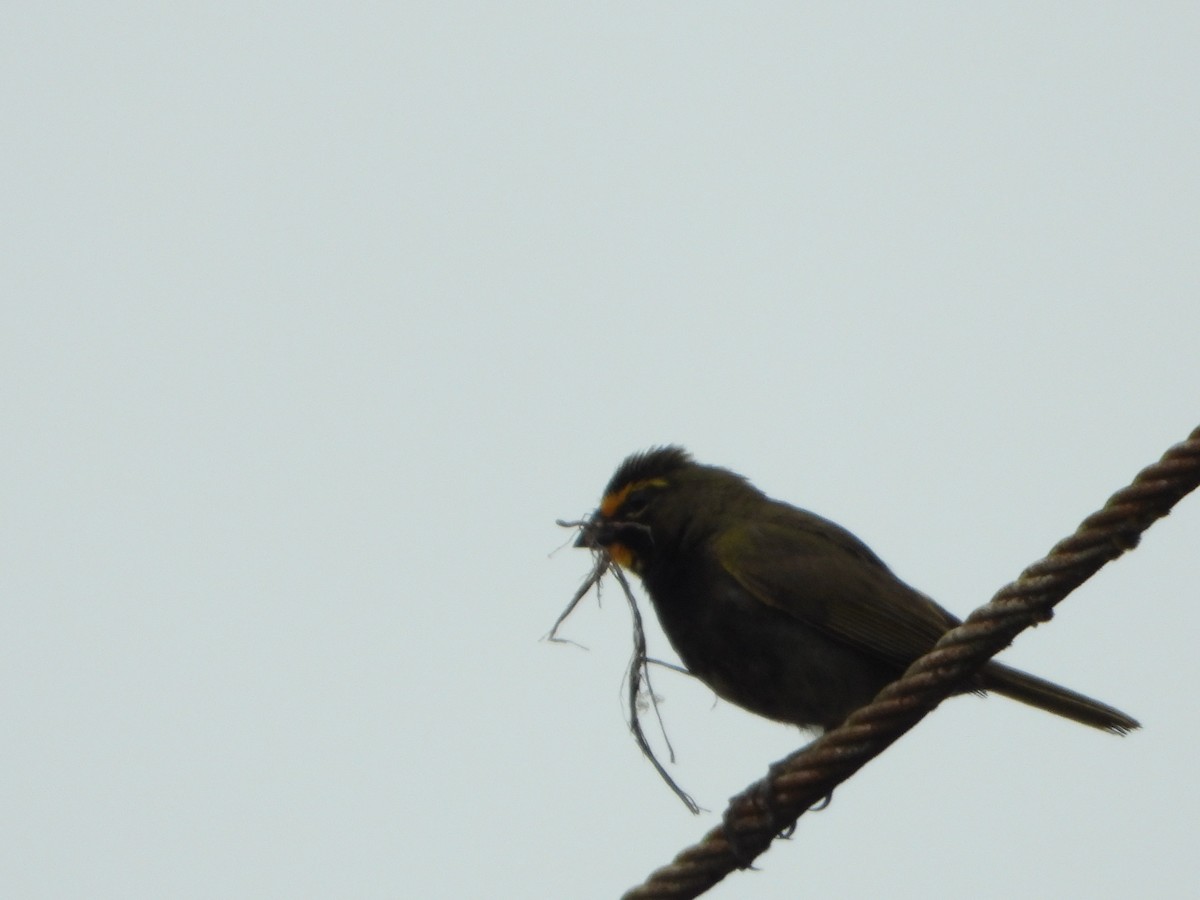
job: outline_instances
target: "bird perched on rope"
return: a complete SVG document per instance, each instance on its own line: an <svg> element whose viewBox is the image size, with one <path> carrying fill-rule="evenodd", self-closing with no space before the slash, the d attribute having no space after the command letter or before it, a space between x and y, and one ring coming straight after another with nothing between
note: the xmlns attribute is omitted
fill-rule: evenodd
<svg viewBox="0 0 1200 900"><path fill-rule="evenodd" d="M665 632L687 669L723 698L767 719L831 730L899 675L961 621L928 597L901 581L863 542L834 522L767 496L733 471L697 463L681 447L665 446L630 456L621 464L606 487L598 510L586 521L576 545L602 550L618 565L638 575L648 593ZM987 664L962 690L994 692L1098 729L1121 734L1139 727L1138 721L1104 703L993 661Z"/></svg>

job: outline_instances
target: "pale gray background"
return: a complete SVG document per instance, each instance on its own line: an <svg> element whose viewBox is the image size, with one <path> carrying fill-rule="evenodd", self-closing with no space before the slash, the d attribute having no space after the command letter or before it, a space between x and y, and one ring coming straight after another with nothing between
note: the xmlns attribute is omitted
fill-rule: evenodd
<svg viewBox="0 0 1200 900"><path fill-rule="evenodd" d="M1194 4L311 4L13 4L2 27L2 443L0 447L0 894L6 897L613 897L715 823L725 800L803 737L719 703L701 685L663 672L658 680L683 782L712 813L691 818L639 757L622 723L620 683L629 652L628 617L618 593L582 607L565 631L591 651L538 643L589 565L552 521L586 512L625 453L674 440L856 530L903 576L964 614L1196 424L1200 362L1200 16ZM1000 700L954 700L838 792L835 803L712 897L1168 897L1189 895L1200 875L1196 711L1200 498L1193 497L1004 658L1103 698L1144 719L1144 732L1118 740Z"/></svg>

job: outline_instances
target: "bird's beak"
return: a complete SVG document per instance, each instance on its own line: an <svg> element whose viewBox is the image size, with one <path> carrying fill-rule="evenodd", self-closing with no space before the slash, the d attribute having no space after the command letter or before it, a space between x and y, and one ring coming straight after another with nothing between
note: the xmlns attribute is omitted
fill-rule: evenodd
<svg viewBox="0 0 1200 900"><path fill-rule="evenodd" d="M606 546L613 540L613 528L596 512L587 520L573 546L577 548L586 548L591 549Z"/></svg>

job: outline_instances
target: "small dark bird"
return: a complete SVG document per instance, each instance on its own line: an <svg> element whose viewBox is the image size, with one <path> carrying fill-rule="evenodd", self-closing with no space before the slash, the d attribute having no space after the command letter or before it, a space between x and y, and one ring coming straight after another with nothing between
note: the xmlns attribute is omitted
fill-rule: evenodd
<svg viewBox="0 0 1200 900"><path fill-rule="evenodd" d="M605 548L614 562L640 576L666 634L687 669L723 698L757 714L786 723L831 729L872 698L961 621L923 594L901 581L865 544L843 528L812 513L770 498L733 471L697 463L681 448L670 445L630 456L616 471L576 545ZM962 691L991 691L1096 728L1124 734L1140 723L1111 706L993 661Z"/></svg>

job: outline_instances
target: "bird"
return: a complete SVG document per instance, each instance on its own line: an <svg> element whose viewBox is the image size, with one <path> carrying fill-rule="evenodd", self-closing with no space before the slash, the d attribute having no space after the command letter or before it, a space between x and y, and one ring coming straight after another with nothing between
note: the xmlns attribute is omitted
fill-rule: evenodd
<svg viewBox="0 0 1200 900"><path fill-rule="evenodd" d="M724 468L698 463L679 445L664 445L633 454L621 462L605 488L598 508L586 519L575 545L606 553L611 561L639 577L668 639L687 670L724 699L759 716L815 730L832 730L900 675L961 620L900 578L861 540L833 521L766 495L743 476ZM1108 704L991 660L959 692L995 693L1097 729L1122 735L1141 726L1136 720Z"/></svg>

